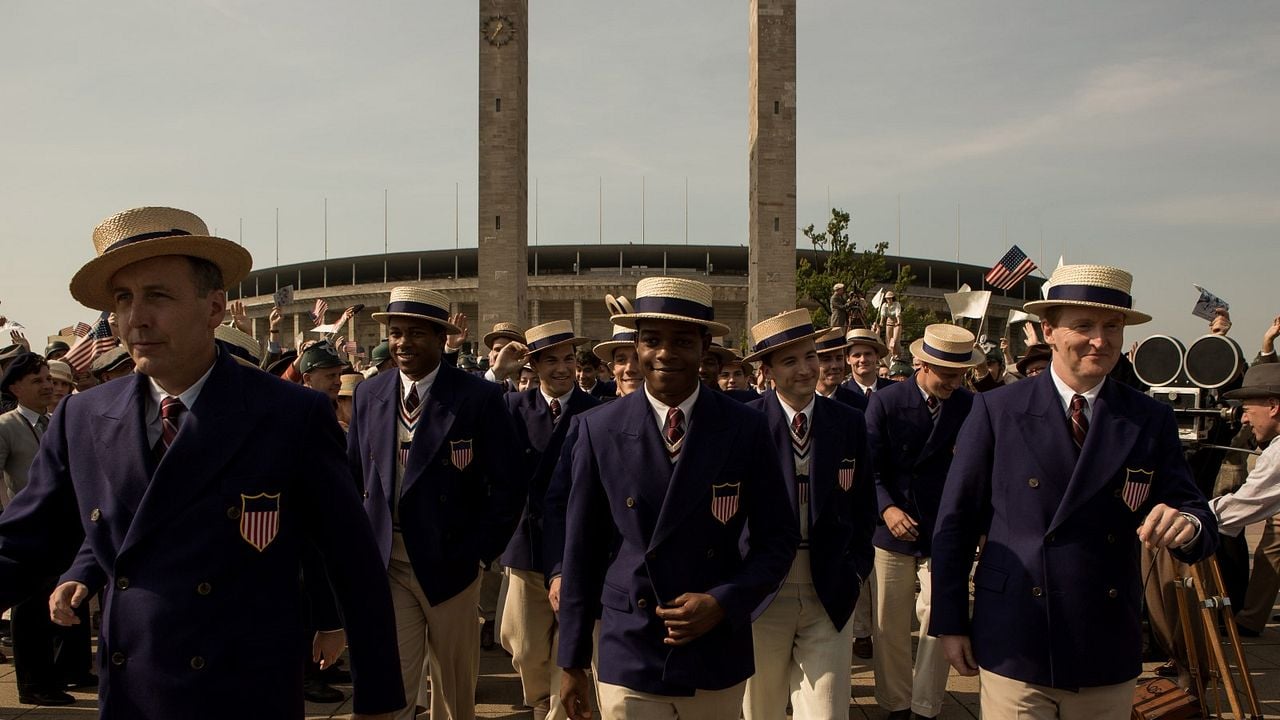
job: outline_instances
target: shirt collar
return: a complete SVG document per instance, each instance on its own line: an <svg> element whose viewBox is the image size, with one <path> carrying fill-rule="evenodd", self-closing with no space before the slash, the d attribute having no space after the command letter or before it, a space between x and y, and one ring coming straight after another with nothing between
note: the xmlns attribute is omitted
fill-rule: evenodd
<svg viewBox="0 0 1280 720"><path fill-rule="evenodd" d="M1106 380L1106 378L1085 392L1079 393L1069 387L1060 377L1050 362L1048 369L1060 399L1064 413L1069 411L1072 398L1078 393L1085 398L1089 412L1091 413L1101 389Z"/></svg>
<svg viewBox="0 0 1280 720"><path fill-rule="evenodd" d="M665 404L658 400L650 393L649 389L646 384L643 389L646 397L657 419L660 435L665 426L667 413L671 406ZM702 382L698 382L690 396L678 405L683 413L687 430L691 421L693 407L701 391Z"/></svg>
<svg viewBox="0 0 1280 720"><path fill-rule="evenodd" d="M42 413L37 412L19 403L17 409L20 415L33 427L35 426L40 419L46 416Z"/></svg>
<svg viewBox="0 0 1280 720"><path fill-rule="evenodd" d="M197 399L204 385L210 376L217 363L217 359L197 381L180 394L176 396L185 408L189 411L194 407ZM162 400L172 395L166 391L152 378L148 376L148 384L153 407L158 414Z"/></svg>
<svg viewBox="0 0 1280 720"><path fill-rule="evenodd" d="M861 392L865 395L866 391L874 392L878 389L876 381L873 381L870 386L864 385L861 382L856 376L853 376L854 383L857 385Z"/></svg>
<svg viewBox="0 0 1280 720"><path fill-rule="evenodd" d="M803 412L811 425L812 424L814 407L815 407L817 395L812 396L806 406L802 409L798 411L793 409L782 397L783 396L777 394L777 400L783 411L789 426L794 422L795 415L799 412Z"/></svg>
<svg viewBox="0 0 1280 720"><path fill-rule="evenodd" d="M549 407L552 400L558 400L563 408L568 403L569 399L573 393L573 388L563 395L562 396L554 397L542 390L540 385L539 392L547 406Z"/></svg>
<svg viewBox="0 0 1280 720"><path fill-rule="evenodd" d="M402 399L407 398L411 386L417 385L417 393L420 401L425 398L438 374L441 364L437 364L436 368L419 380L415 381L408 377L403 371L399 371Z"/></svg>

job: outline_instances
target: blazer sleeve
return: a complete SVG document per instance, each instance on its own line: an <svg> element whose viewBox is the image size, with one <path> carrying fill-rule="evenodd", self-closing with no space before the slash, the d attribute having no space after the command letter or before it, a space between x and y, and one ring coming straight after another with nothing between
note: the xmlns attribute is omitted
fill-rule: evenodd
<svg viewBox="0 0 1280 720"><path fill-rule="evenodd" d="M579 432L579 417L575 415L570 420L570 425L560 452L559 459L551 476L543 502L543 556L546 567L546 577L548 581L561 574L565 545L566 518L571 482L573 448L577 443Z"/></svg>
<svg viewBox="0 0 1280 720"><path fill-rule="evenodd" d="M1154 503L1163 503L1181 512L1195 516L1201 525L1200 534L1190 546L1185 548L1170 548L1170 554L1185 563L1195 563L1215 552L1219 542L1219 533L1216 519L1204 496L1197 487L1179 439L1176 420L1171 409L1162 405L1157 409L1160 415L1158 430L1159 445L1155 456L1161 464L1156 476L1168 479L1152 488Z"/></svg>
<svg viewBox="0 0 1280 720"><path fill-rule="evenodd" d="M481 385L484 389L479 431L482 441L480 447L484 455L488 488L488 507L481 520L481 559L487 567L504 551L513 534L525 506L529 479L522 469L522 453L513 452L519 447L515 427L504 401L504 395L498 388L491 385Z"/></svg>
<svg viewBox="0 0 1280 720"><path fill-rule="evenodd" d="M957 438L955 455L946 479L932 542L932 615L928 632L932 635L968 635L970 631L969 600L969 574L975 549L991 504L991 477L993 466L994 433L989 411L983 396L977 395Z"/></svg>
<svg viewBox="0 0 1280 720"><path fill-rule="evenodd" d="M58 580L58 584L70 581L78 582L86 586L88 593L87 597L91 597L101 591L106 584L107 578L106 574L97 561L87 541L82 543L80 548L70 568L66 570Z"/></svg>
<svg viewBox="0 0 1280 720"><path fill-rule="evenodd" d="M890 480L891 456L888 433L889 417L879 392L871 394L866 413L867 436L876 497L877 523L888 507L895 506L905 510L908 506L906 499Z"/></svg>
<svg viewBox="0 0 1280 720"><path fill-rule="evenodd" d="M851 414L855 419L848 425L849 443L855 448L856 468L861 477L856 477L851 501L850 516L853 528L845 554L847 567L855 574L860 581L870 576L874 561L874 551L872 539L877 521L879 517L874 479L869 471L871 467L869 446L864 414L855 410Z"/></svg>
<svg viewBox="0 0 1280 720"><path fill-rule="evenodd" d="M557 663L561 668L588 668L592 659L595 622L602 610L600 600L609 559L610 544L617 530L613 523L591 440L590 430L585 422L578 425L579 437L569 451L569 484L562 569L564 580L561 588L560 633Z"/></svg>

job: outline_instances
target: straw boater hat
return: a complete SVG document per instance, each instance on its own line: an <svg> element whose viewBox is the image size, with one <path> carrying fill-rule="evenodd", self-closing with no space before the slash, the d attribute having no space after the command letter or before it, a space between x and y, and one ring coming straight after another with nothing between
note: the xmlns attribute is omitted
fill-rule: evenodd
<svg viewBox="0 0 1280 720"><path fill-rule="evenodd" d="M356 386L365 379L363 375L359 373L348 373L340 376L341 387L339 393L339 397L353 397Z"/></svg>
<svg viewBox="0 0 1280 720"><path fill-rule="evenodd" d="M214 332L215 339L221 341L231 347L231 352L254 362L261 361L261 347L258 341L251 336L231 326L225 325L219 325Z"/></svg>
<svg viewBox="0 0 1280 720"><path fill-rule="evenodd" d="M1057 306L1089 307L1116 311L1124 314L1127 326L1145 323L1151 320L1151 316L1132 309L1132 275L1124 270L1104 265L1062 265L1053 272L1048 282L1045 299L1029 302L1024 305L1024 311L1042 316L1044 309Z"/></svg>
<svg viewBox="0 0 1280 720"><path fill-rule="evenodd" d="M926 327L924 336L911 344L910 351L913 356L930 365L953 368L968 368L985 363L985 353L975 347L975 335L966 329L951 324L933 324Z"/></svg>
<svg viewBox="0 0 1280 720"><path fill-rule="evenodd" d="M826 333L819 336L816 340L816 345L819 355L839 351L847 347L847 343L845 339L845 330L841 327L833 327L827 329Z"/></svg>
<svg viewBox="0 0 1280 720"><path fill-rule="evenodd" d="M49 369L51 378L65 382L74 385L75 383L73 370L69 364L60 360L53 360L48 362Z"/></svg>
<svg viewBox="0 0 1280 720"><path fill-rule="evenodd" d="M889 348L884 344L876 333L864 328L855 328L848 331L845 337L845 347L847 348L857 344L867 345L873 347L877 352L880 358L884 358L890 354Z"/></svg>
<svg viewBox="0 0 1280 720"><path fill-rule="evenodd" d="M529 328L525 334L526 340L525 344L531 354L563 343L570 343L575 347L590 342L588 338L575 336L572 324L569 320L556 320Z"/></svg>
<svg viewBox="0 0 1280 720"><path fill-rule="evenodd" d="M829 333L829 329L815 329L808 310L802 309L786 311L755 324L750 331L752 352L742 359L746 362L755 361L778 350L803 341L814 339Z"/></svg>
<svg viewBox="0 0 1280 720"><path fill-rule="evenodd" d="M637 331L618 325L614 325L611 339L594 346L593 353L596 357L607 363L612 362L614 350L621 347L634 347L637 336Z"/></svg>
<svg viewBox="0 0 1280 720"><path fill-rule="evenodd" d="M648 319L680 321L700 325L707 328L712 335L728 335L729 327L715 321L711 287L699 281L681 278L661 276L644 278L638 282L635 300L631 302L632 311L611 316L611 322L634 330L637 320Z"/></svg>
<svg viewBox="0 0 1280 720"><path fill-rule="evenodd" d="M252 259L248 251L229 240L211 236L204 222L197 216L187 211L163 207L144 207L124 211L104 220L94 229L93 236L97 257L84 265L71 280L70 291L75 299L88 307L99 310L113 310L115 301L107 284L116 272L130 264L155 257L171 255L189 256L210 261L222 271L224 287L230 287L240 282L251 269Z"/></svg>
<svg viewBox="0 0 1280 720"><path fill-rule="evenodd" d="M498 338L507 338L516 342L525 343L525 334L517 323L501 322L494 325L492 331L484 335L482 339L483 344L492 351L494 341Z"/></svg>
<svg viewBox="0 0 1280 720"><path fill-rule="evenodd" d="M436 291L409 286L395 287L391 292L390 301L383 312L373 313L372 317L375 321L384 322L389 318L395 316L410 317L429 321L446 329L449 334L460 334L462 330L450 322L450 305L447 297Z"/></svg>

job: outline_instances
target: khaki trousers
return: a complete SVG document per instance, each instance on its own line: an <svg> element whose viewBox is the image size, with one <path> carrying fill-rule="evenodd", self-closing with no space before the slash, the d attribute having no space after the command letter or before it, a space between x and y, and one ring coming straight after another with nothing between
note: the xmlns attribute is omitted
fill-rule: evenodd
<svg viewBox="0 0 1280 720"><path fill-rule="evenodd" d="M474 720L476 679L479 673L479 621L478 606L480 586L479 570L473 583L460 593L435 606L429 603L413 571L400 533L394 533L388 573L396 620L402 677L409 705L396 715L397 720L412 720L415 714L413 700L419 697L423 676L424 660L429 664L431 679L431 717L436 720Z"/></svg>
<svg viewBox="0 0 1280 720"><path fill-rule="evenodd" d="M875 574L874 569L861 584L859 596L849 623L852 627L852 637L857 638L871 637L873 628L872 609L874 602L874 580Z"/></svg>
<svg viewBox="0 0 1280 720"><path fill-rule="evenodd" d="M1235 617L1236 623L1248 629L1261 632L1270 621L1280 584L1280 516L1273 516L1265 521L1263 531L1254 552L1253 565L1243 605Z"/></svg>
<svg viewBox="0 0 1280 720"><path fill-rule="evenodd" d="M561 672L555 661L558 648L558 628L556 616L550 604L543 574L539 572L508 568L508 586L503 614L503 624L500 629L502 646L511 652L513 668L520 674L525 704L532 708L534 720L564 720L567 716L560 704L558 695Z"/></svg>
<svg viewBox="0 0 1280 720"><path fill-rule="evenodd" d="M742 715L747 720L786 720L788 697L791 703L795 720L848 720L851 694L850 669L852 658L852 622L847 622L841 631L836 630L811 583L784 583L769 607L752 625L756 672L747 682Z"/></svg>
<svg viewBox="0 0 1280 720"><path fill-rule="evenodd" d="M876 547L875 552L875 610L873 617L875 695L878 705L889 711L908 709L926 718L936 717L941 709L950 667L943 654L938 639L927 634L931 612L931 581L930 560L889 551ZM911 609L913 605L919 625L919 638L913 670L912 655L912 624ZM915 594L916 579L920 582L920 593Z"/></svg>
<svg viewBox="0 0 1280 720"><path fill-rule="evenodd" d="M746 682L731 687L719 691L698 690L693 697L664 696L640 692L616 685L601 682L597 684L602 720L739 720Z"/></svg>
<svg viewBox="0 0 1280 720"><path fill-rule="evenodd" d="M1135 684L1133 680L1113 685L1083 688L1078 691L1063 690L1022 682L980 669L980 694L981 716L983 720L1128 720L1131 714Z"/></svg>

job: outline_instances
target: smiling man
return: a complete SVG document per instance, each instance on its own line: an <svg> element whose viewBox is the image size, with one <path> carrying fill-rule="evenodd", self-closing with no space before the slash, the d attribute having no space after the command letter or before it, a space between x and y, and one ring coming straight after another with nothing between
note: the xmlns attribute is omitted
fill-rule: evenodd
<svg viewBox="0 0 1280 720"><path fill-rule="evenodd" d="M578 416L576 442L567 457L571 479L560 603L561 700L574 720L591 716L586 668L590 665L596 619L600 618L598 690L604 718L696 718L700 720L737 720L746 680L753 672L750 615L785 576L795 553L798 529L780 475L778 460L764 416L701 384L698 369L713 335L728 331L714 319L710 286L683 278L655 277L640 280L632 312L612 316L613 323L637 329L636 352L646 381L642 390Z"/></svg>
<svg viewBox="0 0 1280 720"><path fill-rule="evenodd" d="M64 399L45 434L26 487L0 517L0 606L31 592L42 578L66 571L49 604L55 623L76 624L75 611L91 593L103 591L103 620L100 642L100 711L102 718L303 718L302 662L304 597L297 582L304 555L316 553L323 559L350 641L357 713L385 713L403 706L389 593L377 565L377 550L342 457L341 433L327 397L241 365L214 344L214 330L226 313L226 289L249 271L251 256L234 242L210 236L204 221L187 211L147 206L105 219L92 233L97 255L71 279L71 295L89 308L115 312L138 373ZM277 452L280 447L307 447L302 455Z"/></svg>
<svg viewBox="0 0 1280 720"><path fill-rule="evenodd" d="M1092 717L1101 720L1129 718L1135 679L1142 670L1141 604L1144 591L1137 543L1165 549L1182 562L1195 562L1212 553L1217 545L1216 523L1187 466L1171 408L1108 377L1122 353L1124 327L1149 321L1150 316L1133 309L1130 273L1103 265L1070 265L1055 270L1047 286L1047 299L1027 303L1025 311L1041 315L1044 336L1053 353L1047 372L977 397L957 441L934 536L933 613L929 633L940 638L947 661L963 675L980 675L982 716L987 719ZM975 547L983 534L987 538L973 579L973 612L970 620L970 571Z"/></svg>
<svg viewBox="0 0 1280 720"><path fill-rule="evenodd" d="M893 385L892 381L879 377L880 361L889 354L889 348L883 343L875 332L864 328L853 328L846 333L844 346L845 360L851 370L851 377L844 384L845 388L868 399L876 391Z"/></svg>

